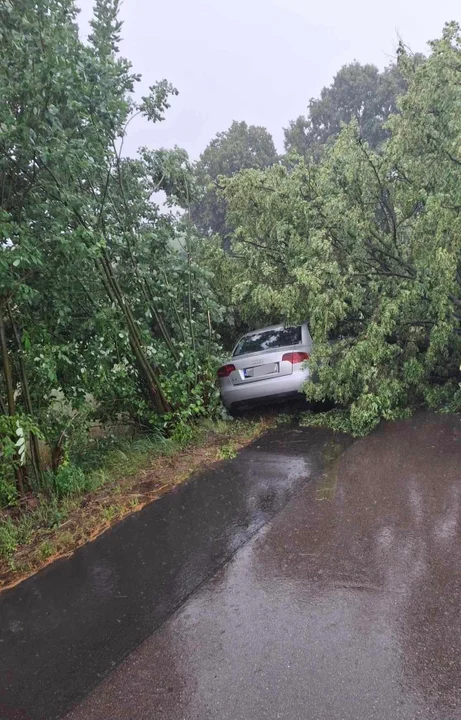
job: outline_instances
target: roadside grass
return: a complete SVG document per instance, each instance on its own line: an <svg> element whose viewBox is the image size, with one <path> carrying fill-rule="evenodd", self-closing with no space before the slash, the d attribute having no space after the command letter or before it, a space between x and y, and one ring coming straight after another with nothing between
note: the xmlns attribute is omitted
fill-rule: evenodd
<svg viewBox="0 0 461 720"><path fill-rule="evenodd" d="M130 440L118 440L110 445L95 446L79 459L79 465L69 464L63 468L63 473L35 497L27 498L23 505L0 510L0 588L14 584L60 556L67 555L81 545L90 540L127 515L137 511L189 477L193 472L219 461L233 458L240 449L273 424L275 418L267 416L248 419L211 421L205 420L194 425L181 426L167 439L159 435L138 437Z"/></svg>
<svg viewBox="0 0 461 720"><path fill-rule="evenodd" d="M237 454L238 446L235 442L231 442L218 449L217 454L217 458L222 460L235 458Z"/></svg>

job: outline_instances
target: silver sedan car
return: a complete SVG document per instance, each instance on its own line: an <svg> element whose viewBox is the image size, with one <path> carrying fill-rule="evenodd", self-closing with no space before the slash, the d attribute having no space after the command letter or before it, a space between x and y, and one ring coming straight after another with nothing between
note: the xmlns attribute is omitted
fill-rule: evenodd
<svg viewBox="0 0 461 720"><path fill-rule="evenodd" d="M256 330L245 335L238 342L231 357L217 372L221 396L224 405L231 412L243 406L262 400L281 400L294 396L300 396L303 384L310 378L308 362L312 348L312 339L306 322L297 326L277 325Z"/></svg>

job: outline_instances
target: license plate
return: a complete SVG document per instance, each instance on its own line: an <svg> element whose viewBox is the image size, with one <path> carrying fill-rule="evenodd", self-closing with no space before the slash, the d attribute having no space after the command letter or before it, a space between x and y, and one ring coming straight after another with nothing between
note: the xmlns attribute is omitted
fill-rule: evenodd
<svg viewBox="0 0 461 720"><path fill-rule="evenodd" d="M271 374L278 373L280 364L276 363L272 364L261 365L254 368L247 368L243 370L243 374L244 378L248 378L262 376Z"/></svg>

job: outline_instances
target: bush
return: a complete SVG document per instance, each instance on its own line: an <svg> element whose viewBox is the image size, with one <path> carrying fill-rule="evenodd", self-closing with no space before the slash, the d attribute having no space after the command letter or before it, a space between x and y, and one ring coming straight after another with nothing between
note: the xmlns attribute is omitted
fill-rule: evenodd
<svg viewBox="0 0 461 720"><path fill-rule="evenodd" d="M5 478L0 475L0 508L11 506L16 504L18 495L17 490L14 483Z"/></svg>
<svg viewBox="0 0 461 720"><path fill-rule="evenodd" d="M55 495L60 498L71 495L81 494L86 488L87 483L85 474L81 468L71 463L65 463L59 467L56 473L47 472L47 477L49 485Z"/></svg>
<svg viewBox="0 0 461 720"><path fill-rule="evenodd" d="M17 548L18 543L17 534L17 530L14 524L10 518L8 518L0 521L0 556L11 558Z"/></svg>

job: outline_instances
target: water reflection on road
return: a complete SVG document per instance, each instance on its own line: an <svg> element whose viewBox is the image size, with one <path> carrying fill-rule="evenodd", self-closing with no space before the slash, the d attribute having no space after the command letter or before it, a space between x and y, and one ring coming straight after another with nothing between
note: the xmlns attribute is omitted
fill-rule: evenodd
<svg viewBox="0 0 461 720"><path fill-rule="evenodd" d="M427 415L381 428L377 433L350 446L343 454L334 451L334 442L317 449L313 465L321 467L320 454L331 453L322 476L305 488L197 592L71 715L72 720L145 718L245 720L250 719L320 720L458 720L461 716L461 588L460 485L461 432L458 418ZM271 488L253 495L250 514ZM304 453L309 459L309 445L303 435Z"/></svg>
<svg viewBox="0 0 461 720"><path fill-rule="evenodd" d="M81 548L68 560L59 561L0 597L0 717L4 720L19 717L29 720L51 720L64 714L71 704L85 695L130 652L149 636L196 588L284 506L293 494L322 467L324 449L331 441L331 433L286 428L271 431L236 457L197 475L186 484L113 528L94 542ZM156 682L149 682L149 695L155 694ZM306 435L311 449L306 453Z"/></svg>

